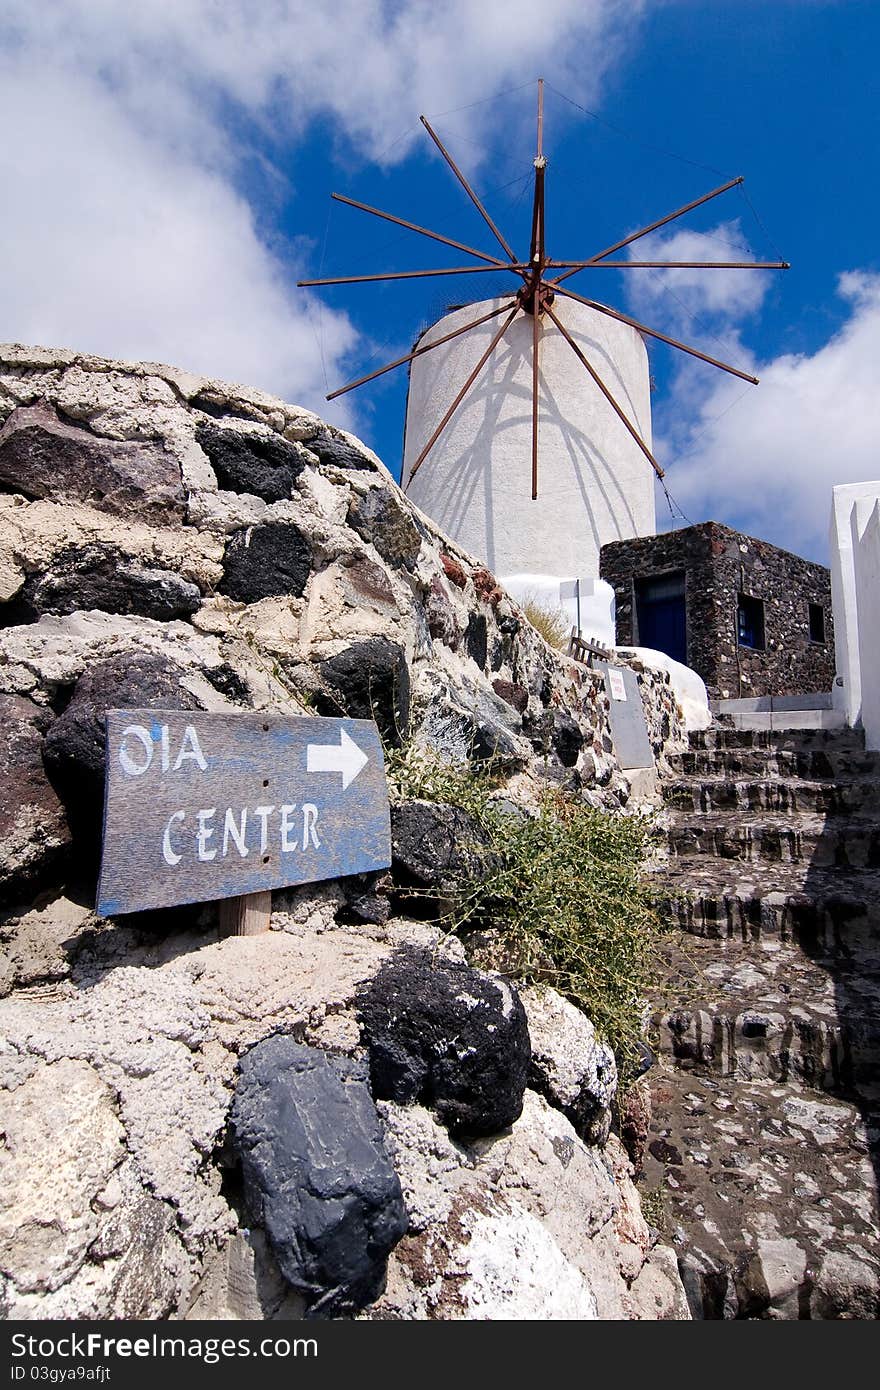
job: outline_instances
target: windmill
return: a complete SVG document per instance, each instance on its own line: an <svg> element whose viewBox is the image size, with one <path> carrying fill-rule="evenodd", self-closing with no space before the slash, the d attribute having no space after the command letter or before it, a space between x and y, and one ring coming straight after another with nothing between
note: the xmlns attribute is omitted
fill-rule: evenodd
<svg viewBox="0 0 880 1390"><path fill-rule="evenodd" d="M630 401L636 394L606 370L592 344L596 335L565 319L578 306L593 324L599 316L630 335L643 351L644 338L657 340L744 381L757 385L756 377L650 326L617 309L572 290L567 282L575 275L609 269L766 270L788 268L785 261L675 261L619 257L627 247L741 184L742 176L730 180L583 259L561 260L548 256L545 225L544 82L538 80L537 131L529 256L520 260L427 118L420 116L423 127L491 233L502 255L472 246L336 192L333 199L459 251L479 262L455 267L339 276L299 281L300 286L325 286L446 276L510 273L514 282L509 294L490 304L474 305L450 317L455 326L438 334L436 324L410 352L332 391L326 399L332 400L406 364L416 364L439 349L449 362L449 377L460 368L464 379L442 381L442 410L432 383L431 420L405 462L407 491L425 463L436 457L438 443L482 384L502 350L516 338L524 369L523 324L529 324L531 498L539 498L540 393L553 394L553 380L545 378L541 360L549 352L558 352L551 338L560 340L585 385L602 399L642 460L662 479L665 475L648 442L650 407L641 410L648 426L640 428ZM479 504L469 495L456 522L454 513L436 517L437 489L419 503L465 545L492 560L488 535L495 518L477 532L463 517ZM593 523L597 547L603 540L653 531L653 491L651 487L650 522L645 518L613 519L610 532L602 536L603 522ZM450 358L450 344L469 338L480 345L467 348L465 365ZM466 476L471 483L475 472L470 464L436 485L447 490ZM569 505L560 493L555 501L563 520ZM616 341L604 355L609 360L622 349ZM522 467L516 479L517 495L523 497ZM510 487L510 481L494 478L490 487ZM647 357L643 377L647 384Z"/></svg>

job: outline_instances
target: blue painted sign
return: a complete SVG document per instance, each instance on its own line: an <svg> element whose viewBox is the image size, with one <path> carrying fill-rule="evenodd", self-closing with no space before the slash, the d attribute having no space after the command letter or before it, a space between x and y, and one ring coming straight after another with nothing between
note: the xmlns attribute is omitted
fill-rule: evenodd
<svg viewBox="0 0 880 1390"><path fill-rule="evenodd" d="M106 718L106 775L103 853L96 912L102 916L238 896L390 866L390 815L382 749L376 725L367 720L293 717L265 713L219 714L135 709L108 711Z"/></svg>

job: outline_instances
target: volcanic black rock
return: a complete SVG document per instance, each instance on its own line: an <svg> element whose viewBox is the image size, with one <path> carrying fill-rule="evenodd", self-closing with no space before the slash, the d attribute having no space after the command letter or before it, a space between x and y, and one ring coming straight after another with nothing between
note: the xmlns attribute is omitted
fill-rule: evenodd
<svg viewBox="0 0 880 1390"><path fill-rule="evenodd" d="M521 1114L531 1055L526 1013L517 993L506 981L475 970L463 963L436 960L428 951L406 946L397 952L361 994L359 1003L364 1040L368 1048L373 1095L402 1104L420 1102L433 1108L452 1134L491 1135L512 1124Z"/></svg>
<svg viewBox="0 0 880 1390"><path fill-rule="evenodd" d="M317 456L322 464L329 464L341 468L356 471L378 471L376 465L365 453L350 442L328 429L320 431L308 440L306 447Z"/></svg>
<svg viewBox="0 0 880 1390"><path fill-rule="evenodd" d="M230 665L224 662L217 666L206 668L204 673L213 687L231 701L237 704L248 706L252 705L252 696L246 680Z"/></svg>
<svg viewBox="0 0 880 1390"><path fill-rule="evenodd" d="M143 616L162 621L188 617L198 609L202 598L199 588L171 571L147 566L116 554L104 547L92 546L58 558L50 569L27 580L18 599L18 605L33 620L44 614L65 615L75 611L96 609L108 613Z"/></svg>
<svg viewBox="0 0 880 1390"><path fill-rule="evenodd" d="M375 720L382 734L397 746L402 740L409 725L411 685L405 653L401 646L384 637L374 637L353 644L341 652L320 662L318 668L327 689L315 695L315 706L320 714Z"/></svg>
<svg viewBox="0 0 880 1390"><path fill-rule="evenodd" d="M310 542L295 524L275 522L234 531L227 544L223 560L224 575L218 587L220 592L235 600L250 604L266 597L286 595L302 596L311 570L312 550Z"/></svg>
<svg viewBox="0 0 880 1390"><path fill-rule="evenodd" d="M572 716L562 710L554 710L551 738L553 747L563 766L572 767L576 764L584 745L584 734Z"/></svg>
<svg viewBox="0 0 880 1390"><path fill-rule="evenodd" d="M470 614L464 636L464 643L468 654L481 669L485 668L488 654L487 637L487 621L485 616L481 614Z"/></svg>
<svg viewBox="0 0 880 1390"><path fill-rule="evenodd" d="M413 520L403 509L386 488L373 488L366 495L357 497L350 506L347 519L350 525L366 540L372 543L383 559L396 567L414 568L421 544L421 535Z"/></svg>
<svg viewBox="0 0 880 1390"><path fill-rule="evenodd" d="M197 441L209 458L221 488L241 493L251 493L269 502L291 498L294 482L304 468L304 462L296 448L276 435L267 436L221 428L205 423L198 427L196 434Z"/></svg>
<svg viewBox="0 0 880 1390"><path fill-rule="evenodd" d="M0 489L29 497L82 502L105 511L126 515L136 512L140 520L165 526L184 517L185 499L179 462L159 444L151 441L118 441L101 438L59 417L49 406L40 405L15 409L0 430Z"/></svg>
<svg viewBox="0 0 880 1390"><path fill-rule="evenodd" d="M52 781L64 801L73 835L85 851L93 853L100 838L105 764L105 714L109 708L202 709L199 699L181 684L184 669L156 654L124 654L100 663L82 675L64 712L51 725L44 743L44 759Z"/></svg>
<svg viewBox="0 0 880 1390"><path fill-rule="evenodd" d="M350 1060L297 1044L289 1036L275 1035L254 1046L242 1059L232 1112L233 1139L241 1159L246 1204L252 1220L265 1229L284 1278L310 1302L308 1317L338 1316L358 1310L378 1297L384 1288L388 1255L407 1230L407 1219L399 1181L384 1148L381 1124L367 1086L364 1067Z"/></svg>
<svg viewBox="0 0 880 1390"><path fill-rule="evenodd" d="M413 889L418 896L415 903L407 901L407 907L422 915L429 909L436 911L439 904L453 896L457 891L482 882L493 869L495 862L489 851L487 834L476 819L460 807L422 800L410 800L391 806L392 874L395 885L406 901Z"/></svg>
<svg viewBox="0 0 880 1390"><path fill-rule="evenodd" d="M503 769L509 773L525 763L522 754L508 731L498 723L491 719L481 719L475 721L470 742L469 756L476 762L494 764L499 771Z"/></svg>
<svg viewBox="0 0 880 1390"><path fill-rule="evenodd" d="M26 698L12 695L0 695L0 902L5 902L45 880L71 841L62 804L47 778L41 754L44 733L53 720L52 712Z"/></svg>
<svg viewBox="0 0 880 1390"><path fill-rule="evenodd" d="M566 712L556 709L547 709L538 719L531 721L530 734L531 743L536 752L548 756L551 752L555 753L562 765L568 768L575 766L584 746L584 734L575 720Z"/></svg>

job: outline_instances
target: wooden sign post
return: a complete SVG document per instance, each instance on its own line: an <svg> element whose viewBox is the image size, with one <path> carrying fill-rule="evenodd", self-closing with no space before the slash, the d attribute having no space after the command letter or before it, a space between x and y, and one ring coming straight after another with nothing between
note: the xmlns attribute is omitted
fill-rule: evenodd
<svg viewBox="0 0 880 1390"><path fill-rule="evenodd" d="M225 899L220 902L219 915L220 930L222 935L257 935L270 928L272 897L271 891L263 891L244 896Z"/></svg>
<svg viewBox="0 0 880 1390"><path fill-rule="evenodd" d="M381 744L375 723L363 720L291 717L266 714L211 714L143 709L109 710L106 717L106 776L103 850L97 909L101 917L222 898L221 921L229 933L246 935L268 928L272 889L389 867L390 863L390 816Z"/></svg>

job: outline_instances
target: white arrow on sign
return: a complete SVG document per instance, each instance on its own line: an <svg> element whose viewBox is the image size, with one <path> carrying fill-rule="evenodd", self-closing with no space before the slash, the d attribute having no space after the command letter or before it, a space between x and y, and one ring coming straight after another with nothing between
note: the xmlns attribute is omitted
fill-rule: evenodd
<svg viewBox="0 0 880 1390"><path fill-rule="evenodd" d="M342 789L346 788L357 777L369 760L367 755L356 745L343 728L340 732L340 745L307 745L307 772L342 772Z"/></svg>

